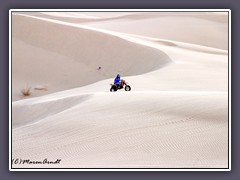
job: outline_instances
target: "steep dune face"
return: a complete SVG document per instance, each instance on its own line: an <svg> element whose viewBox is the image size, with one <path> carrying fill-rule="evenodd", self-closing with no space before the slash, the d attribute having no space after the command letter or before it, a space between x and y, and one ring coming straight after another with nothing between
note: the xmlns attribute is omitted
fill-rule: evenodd
<svg viewBox="0 0 240 180"><path fill-rule="evenodd" d="M34 101L32 102L31 100L26 102L27 103L21 103L21 101L17 101L17 102L13 104L13 107L12 116L14 120L12 123L12 127L14 128L18 127L32 123L37 122L37 121L56 114L60 113L69 109L70 109L76 105L81 103L88 99L93 95L89 94L85 94L87 95L82 95L65 98L58 98L48 99L48 101Z"/></svg>
<svg viewBox="0 0 240 180"><path fill-rule="evenodd" d="M160 12L158 13L137 13L101 21L97 20L93 21L89 21L88 26L120 32L128 33L132 34L152 37L171 40L206 46L221 49L228 50L228 18L227 13L223 14L211 13L187 12L189 13L184 12L174 13Z"/></svg>
<svg viewBox="0 0 240 180"><path fill-rule="evenodd" d="M51 92L77 87L95 82L99 80L114 77L118 72L125 75L136 75L155 70L165 65L170 62L170 58L163 52L152 48L133 43L112 35L87 29L60 24L18 15L13 15L12 20L12 43L13 53L12 57L13 75L13 94L17 95L19 88L23 87L27 83L37 85L44 83L47 84ZM101 71L96 70L100 66L102 67Z"/></svg>

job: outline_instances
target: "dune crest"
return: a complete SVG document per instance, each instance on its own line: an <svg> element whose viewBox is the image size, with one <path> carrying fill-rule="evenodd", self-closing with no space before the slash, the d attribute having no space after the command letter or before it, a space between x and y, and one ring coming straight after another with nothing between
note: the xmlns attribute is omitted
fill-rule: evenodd
<svg viewBox="0 0 240 180"><path fill-rule="evenodd" d="M34 123L47 117L52 116L65 111L85 101L93 96L94 95L88 94L84 95L77 96L57 99L53 99L46 101L41 102L35 101L32 103L25 103L20 101L20 102L13 103L13 107L12 116L13 120L12 123L12 127L15 128L22 126L28 125L32 123Z"/></svg>
<svg viewBox="0 0 240 180"><path fill-rule="evenodd" d="M13 84L19 84L13 87L15 99L17 99L18 93L20 86L25 86L22 81L33 83L38 85L43 83L41 80L45 79L45 83L48 84L50 92L55 92L60 90L64 90L89 84L107 78L113 78L118 73L124 74L124 76L140 74L159 69L171 61L168 55L162 51L124 40L124 39L104 33L64 25L45 21L18 15L13 15L13 33L12 31L13 41ZM31 66L31 69L26 70L25 66ZM96 71L100 65L102 71ZM52 72L54 68L54 74Z"/></svg>

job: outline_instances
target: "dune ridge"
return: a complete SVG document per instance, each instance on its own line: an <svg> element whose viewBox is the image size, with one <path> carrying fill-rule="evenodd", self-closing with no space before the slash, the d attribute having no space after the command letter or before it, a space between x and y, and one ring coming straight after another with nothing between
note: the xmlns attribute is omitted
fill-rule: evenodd
<svg viewBox="0 0 240 180"><path fill-rule="evenodd" d="M88 84L107 78L114 77L116 72L128 75L136 75L155 70L164 66L171 61L167 54L162 51L130 42L118 37L114 37L108 34L103 33L49 22L35 19L28 17L13 15L13 77L14 85L13 90L15 94L14 99L17 99L19 89L25 85L23 81L33 83L37 85L45 83L49 88L50 92L55 92L60 90L64 90ZM26 65L32 66L25 72ZM102 71L97 71L98 66L102 67ZM52 74L53 65L56 73ZM71 71L65 71L67 66ZM144 67L141 64L148 62ZM28 27L27 31L24 27Z"/></svg>
<svg viewBox="0 0 240 180"><path fill-rule="evenodd" d="M145 36L162 39L166 39L170 40L199 45L221 49L226 50L228 49L228 18L227 13L224 15L218 15L211 13L201 14L201 15L194 13L186 13L186 15L182 15L177 13L165 13L152 16L148 16L146 12L145 18L141 18L137 15L132 15L140 18L139 19L130 18L131 14L129 18L118 19L110 21L96 22L92 22L86 25L92 27L119 32Z"/></svg>
<svg viewBox="0 0 240 180"><path fill-rule="evenodd" d="M35 122L46 117L48 117L65 111L79 104L88 99L93 95L89 94L87 95L83 95L71 97L67 97L55 100L53 99L46 101L42 102L38 102L34 101L34 103L29 104L23 103L19 104L18 102L14 103L13 102L12 109L13 107L12 116L13 120L12 127L13 129L18 127L27 125Z"/></svg>

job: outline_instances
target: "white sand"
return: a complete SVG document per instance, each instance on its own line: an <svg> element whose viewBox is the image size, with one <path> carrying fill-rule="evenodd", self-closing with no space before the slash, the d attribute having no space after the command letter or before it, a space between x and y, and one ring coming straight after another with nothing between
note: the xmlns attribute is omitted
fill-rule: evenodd
<svg viewBox="0 0 240 180"><path fill-rule="evenodd" d="M27 164L16 164L12 167L67 168L119 168L228 168L228 62L227 39L227 14L208 13L198 14L190 13L183 15L176 14L138 13L125 12L108 14L88 13L16 13L13 17L13 53L12 64L13 68L12 139L12 158L29 159L33 161L40 161L46 158L52 161L60 158L62 163L53 165ZM110 84L117 73L121 74L126 81L132 86L132 91L128 92L121 90L113 93L109 92ZM21 97L20 90L27 85L32 87L32 95L28 98ZM44 88L44 90L38 90L33 88ZM102 70L96 70L100 65ZM73 18L79 19L74 23ZM174 31L168 29L173 27Z"/></svg>

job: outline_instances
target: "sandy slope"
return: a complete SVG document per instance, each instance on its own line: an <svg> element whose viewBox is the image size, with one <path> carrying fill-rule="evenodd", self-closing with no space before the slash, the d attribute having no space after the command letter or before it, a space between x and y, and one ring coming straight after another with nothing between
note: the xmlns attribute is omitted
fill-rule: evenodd
<svg viewBox="0 0 240 180"><path fill-rule="evenodd" d="M93 22L87 26L106 29L116 31L128 33L153 37L158 38L184 42L201 45L223 49L227 50L228 46L228 38L227 15L218 14L202 13L203 14L195 13L164 13L160 15L156 14L148 14L141 13L139 14L129 15L122 18L115 19L108 21Z"/></svg>
<svg viewBox="0 0 240 180"><path fill-rule="evenodd" d="M72 101L65 97L62 103L61 100L32 104L25 103L23 110L19 111L17 120L32 117L33 124L19 127L14 129L13 140L13 157L20 157L24 159L41 160L47 157L52 160L61 158L62 162L58 167L167 167L227 167L227 102L227 93L201 93L155 92L148 91L140 92L98 93L74 97ZM19 167L33 167L24 165ZM63 106L72 106L67 108ZM71 105L74 101L75 105Z"/></svg>
<svg viewBox="0 0 240 180"><path fill-rule="evenodd" d="M84 12L80 13L76 12L56 13L38 13L30 13L35 16L42 17L46 17L50 19L56 19L68 22L71 22L83 24L87 24L88 26L120 32L142 35L158 38L184 42L218 48L228 50L228 19L227 12L177 12L173 13L169 12L160 12L162 13L154 12L121 12L123 13L115 12Z"/></svg>
<svg viewBox="0 0 240 180"><path fill-rule="evenodd" d="M12 167L66 167L70 168L113 167L124 167L191 168L195 167L206 168L226 168L228 164L228 54L226 50L216 49L216 46L208 47L202 46L201 37L188 34L182 42L171 40L171 32L164 39L152 34L148 37L143 34L133 34L132 27L124 28L129 31L124 33L105 31L72 24L55 22L56 18L50 18L55 15L61 18L58 14L49 14L39 19L40 15L35 13L34 17L14 15L13 48L13 97L19 100L13 102L12 116L13 134L12 153L13 157L38 161L47 158L52 161L60 158L62 163L54 165L16 165ZM33 86L48 84L49 88L46 92L32 95L37 97L20 100L16 94L17 89L27 81ZM215 32L216 39L208 38L206 44L220 44L225 47L222 28L227 23L219 17L206 20L213 30L209 34ZM109 93L109 85L117 71L120 71L133 88L131 92L119 91L115 93ZM174 23L188 19L200 24L206 28L202 19L190 14L184 17L180 17L173 14L167 23ZM148 33L147 21L158 22L162 15L149 16L142 14L138 18L138 24L142 24ZM125 14L121 16L115 14L108 18L108 23L115 26L116 20L125 17L124 22L130 24L133 18L125 18L136 16L136 14ZM99 64L103 64L104 72L95 71ZM188 22L184 25L186 29L191 29L192 25ZM191 38L198 39L197 43L189 44ZM120 55L118 59L112 58L116 54ZM181 30L174 36L181 36ZM100 20L107 16L99 15ZM44 73L37 72L41 67ZM79 14L72 14L79 18ZM64 16L62 21L67 22ZM122 69L117 69L121 65Z"/></svg>
<svg viewBox="0 0 240 180"><path fill-rule="evenodd" d="M120 38L96 31L80 28L82 27L67 26L62 24L49 22L38 19L17 15L13 15L13 30L12 34L13 38L13 61L12 65L13 69L13 100L19 99L19 93L21 89L27 85L34 86L32 88L45 86L49 89L48 93L73 88L92 83L105 78L113 78L117 72L127 75L135 75L150 71L155 70L163 66L171 60L164 52L126 41ZM103 67L101 71L96 71L99 66ZM54 68L54 74L52 71ZM45 92L40 93L44 94Z"/></svg>

